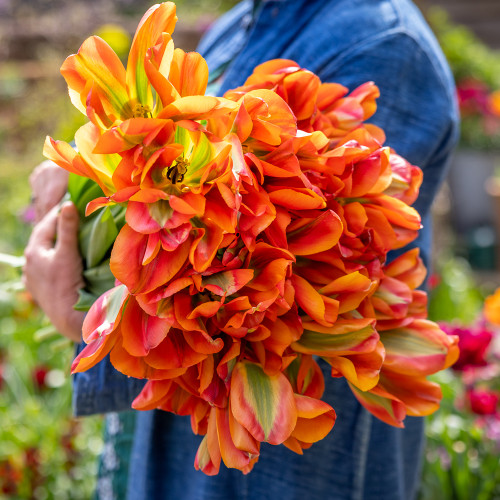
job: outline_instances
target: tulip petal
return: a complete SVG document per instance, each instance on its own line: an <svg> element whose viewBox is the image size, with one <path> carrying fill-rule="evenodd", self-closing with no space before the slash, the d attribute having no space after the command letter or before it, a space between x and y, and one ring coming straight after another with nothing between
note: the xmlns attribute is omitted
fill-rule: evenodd
<svg viewBox="0 0 500 500"><path fill-rule="evenodd" d="M181 97L200 95L204 95L205 93L208 81L208 66L204 58L198 52L191 52L187 53L180 49L175 49L170 69L169 78L170 83L174 85Z"/></svg>
<svg viewBox="0 0 500 500"><path fill-rule="evenodd" d="M325 207L325 202L323 198L310 189L302 188L286 188L284 189L276 189L269 192L269 197L272 203L291 209L301 209L305 210L310 209L319 209Z"/></svg>
<svg viewBox="0 0 500 500"><path fill-rule="evenodd" d="M194 466L196 470L200 470L208 476L214 476L219 473L220 465L220 461L213 461L208 450L208 439L205 435L200 444L195 457Z"/></svg>
<svg viewBox="0 0 500 500"><path fill-rule="evenodd" d="M380 389L394 396L405 405L407 414L411 416L425 416L429 415L437 410L442 397L442 392L439 384L427 380L423 377L407 377L398 373L392 373L387 370L383 370L381 374L380 381L378 385Z"/></svg>
<svg viewBox="0 0 500 500"><path fill-rule="evenodd" d="M127 88L132 100L136 100L141 104L145 106L151 106L152 102L152 98L149 83L144 66L144 63L148 49L155 46L162 41L162 34L165 32L171 35L173 33L177 19L176 12L176 5L172 2L166 2L150 7L141 20L136 31L131 47L127 63L126 80Z"/></svg>
<svg viewBox="0 0 500 500"><path fill-rule="evenodd" d="M300 441L308 443L314 443L324 438L332 429L336 419L336 415L334 409L329 405L323 401L302 395L294 394L295 402L298 416L297 423L291 435Z"/></svg>
<svg viewBox="0 0 500 500"><path fill-rule="evenodd" d="M132 404L132 408L144 411L158 408L162 401L169 392L172 385L172 380L149 380L139 394L134 400Z"/></svg>
<svg viewBox="0 0 500 500"><path fill-rule="evenodd" d="M485 301L484 312L486 319L495 325L500 325L500 288L495 291L495 293L487 297Z"/></svg>
<svg viewBox="0 0 500 500"><path fill-rule="evenodd" d="M132 297L128 302L123 312L123 322L121 330L123 346L132 356L145 356L165 338L173 322L169 320L146 314L140 307L136 300Z"/></svg>
<svg viewBox="0 0 500 500"><path fill-rule="evenodd" d="M130 149L137 145L142 143L150 134L155 135L164 127L168 125L167 121L150 118L137 117L128 119L123 121L117 126L106 131L98 138L99 140L94 143L95 147L89 150L94 153L105 157L114 153L120 153Z"/></svg>
<svg viewBox="0 0 500 500"><path fill-rule="evenodd" d="M100 177L94 170L92 166L86 163L86 161L69 144L63 141L56 141L47 136L44 146L43 152L44 156L69 172L80 176L89 178L99 184L102 189L110 195L109 183L104 175ZM104 183L100 180L104 178Z"/></svg>
<svg viewBox="0 0 500 500"><path fill-rule="evenodd" d="M223 240L224 234L221 228L208 220L204 221L200 219L193 220L193 225L195 225L199 228L194 230L197 234L191 246L189 254L189 259L194 269L198 272L203 272L210 266Z"/></svg>
<svg viewBox="0 0 500 500"><path fill-rule="evenodd" d="M216 409L212 407L208 421L208 428L206 436L203 439L198 449L195 459L194 465L197 470L201 470L208 475L214 475L218 474L220 468L221 458L220 448L218 442L217 434L216 417L215 413Z"/></svg>
<svg viewBox="0 0 500 500"><path fill-rule="evenodd" d="M419 250L417 247L406 252L392 261L388 265L384 266L384 274L387 276L393 277L405 283L413 290L421 285L426 275L426 269L421 258L419 256Z"/></svg>
<svg viewBox="0 0 500 500"><path fill-rule="evenodd" d="M130 227L141 234L151 234L159 231L163 228L176 228L189 221L190 215L175 213L168 200L159 200L153 203L142 203L133 201L129 201L127 205L126 220Z"/></svg>
<svg viewBox="0 0 500 500"><path fill-rule="evenodd" d="M174 53L174 44L169 33L162 33L162 41L153 47L148 48L144 62L146 74L148 79L158 95L161 102L161 108L158 101L155 108L161 109L180 97L179 93L169 80L168 78Z"/></svg>
<svg viewBox="0 0 500 500"><path fill-rule="evenodd" d="M148 264L142 265L148 242L148 236L135 231L126 224L118 235L111 254L110 267L115 277L127 286L131 293L146 293L169 281L183 267L189 254L189 242L184 243L171 252L160 250L156 258Z"/></svg>
<svg viewBox="0 0 500 500"><path fill-rule="evenodd" d="M82 327L83 335L83 340L88 344L74 360L72 366L72 373L85 371L96 364L108 354L116 341L118 334L117 329L121 320L121 316L123 308L129 296L125 286L121 285L113 288L100 296L92 306L86 316Z"/></svg>
<svg viewBox="0 0 500 500"><path fill-rule="evenodd" d="M92 169L98 183L106 194L114 193L116 189L113 184L112 179L113 174L117 167L121 159L119 155L115 154L108 154L104 155L98 154L94 154L93 151L100 138L100 133L98 128L92 123L87 123L78 130L75 134L75 145L81 156L84 160Z"/></svg>
<svg viewBox="0 0 500 500"><path fill-rule="evenodd" d="M296 275L292 275L292 282L295 292L295 299L299 305L309 317L320 324L331 325L333 324L337 317L338 307L339 306L338 301L324 297L314 289L314 287L306 280Z"/></svg>
<svg viewBox="0 0 500 500"><path fill-rule="evenodd" d="M390 370L403 374L416 376L429 375L445 368L454 362L458 357L458 350L455 339L442 331L437 324L427 320L416 319L410 324L402 328L381 332L381 339L386 350L386 356L384 364Z"/></svg>
<svg viewBox="0 0 500 500"><path fill-rule="evenodd" d="M354 272L341 277L334 280L327 285L318 290L319 293L329 296L333 296L339 301L339 315L349 311L355 310L371 291L373 284L372 280L358 272Z"/></svg>
<svg viewBox="0 0 500 500"><path fill-rule="evenodd" d="M62 65L61 72L70 89L70 96L73 103L78 109L85 113L88 94L92 86L96 86L105 100L101 102L106 114L113 123L117 119L131 116L131 110L128 96L125 86L125 70L119 58L107 43L99 37L94 36L87 39L82 45L76 55L69 56Z"/></svg>
<svg viewBox="0 0 500 500"><path fill-rule="evenodd" d="M232 373L230 398L232 412L236 420L249 431L252 436L259 441L264 441L274 444L280 444L290 436L296 424L297 415L292 388L285 376L281 373L272 376L266 375L259 365L247 362L237 362Z"/></svg>
<svg viewBox="0 0 500 500"><path fill-rule="evenodd" d="M230 430L230 419L233 415L230 415L230 409L226 407L227 408L216 408L216 414L217 432L220 450L222 459L227 467L239 469L241 470L248 466L254 456L247 450L238 449L233 441Z"/></svg>
<svg viewBox="0 0 500 500"><path fill-rule="evenodd" d="M336 375L340 374L346 378L349 382L363 391L373 389L377 384L379 380L379 376L385 353L383 345L380 341L372 352L354 355L330 357L325 359L333 368L332 373Z"/></svg>
<svg viewBox="0 0 500 500"><path fill-rule="evenodd" d="M349 384L354 395L362 405L376 417L388 424L396 427L403 428L404 426L403 421L406 415L405 405L395 398L389 398L377 395L370 391L365 392L361 391L354 386Z"/></svg>
<svg viewBox="0 0 500 500"><path fill-rule="evenodd" d="M219 273L215 273L208 277L203 279L202 283L204 288L219 296L226 296L233 295L250 281L251 281L254 276L254 270L250 269L239 269L231 271L226 271Z"/></svg>
<svg viewBox="0 0 500 500"><path fill-rule="evenodd" d="M179 98L167 106L159 113L158 118L163 119L169 118L176 121L185 120L199 120L211 118L218 114L224 114L236 108L236 104L218 97L195 95L197 96L188 96Z"/></svg>
<svg viewBox="0 0 500 500"><path fill-rule="evenodd" d="M379 336L374 328L372 319L368 318L356 320L338 320L333 327L324 327L318 324L310 322L308 323L304 322L304 332L299 340L293 343L292 347L295 351L307 354L313 354L326 357L365 353L374 351L379 341Z"/></svg>
<svg viewBox="0 0 500 500"><path fill-rule="evenodd" d="M292 226L287 230L289 250L296 255L308 255L328 250L337 244L342 233L342 223L339 217L333 211L329 210L314 220L304 219L301 224Z"/></svg>
<svg viewBox="0 0 500 500"><path fill-rule="evenodd" d="M72 374L85 371L91 368L107 356L117 340L117 334L113 332L109 335L100 337L92 341L86 346L73 361L71 368L71 372Z"/></svg>
<svg viewBox="0 0 500 500"><path fill-rule="evenodd" d="M119 285L108 291L99 297L89 311L84 320L82 329L83 333L83 341L89 342L110 333L116 324L120 321L122 309L129 295L125 286Z"/></svg>

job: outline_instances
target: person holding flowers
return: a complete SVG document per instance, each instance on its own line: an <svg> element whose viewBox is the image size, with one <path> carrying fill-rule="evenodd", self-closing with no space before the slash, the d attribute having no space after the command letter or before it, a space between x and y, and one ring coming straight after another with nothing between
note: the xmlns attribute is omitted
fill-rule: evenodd
<svg viewBox="0 0 500 500"><path fill-rule="evenodd" d="M425 277L424 263L429 262L429 208L458 135L453 81L436 43L417 9L407 0L355 1L258 0L242 2L220 19L202 40L197 54L174 49L175 4L168 2L151 7L139 24L125 69L103 40L91 36L61 67L73 102L90 120L75 136L77 151L67 144L47 138L45 156L72 173L89 179L102 193L89 199L86 212L107 222L112 241L109 265L115 281L93 304L83 322L83 343L73 364L75 413L79 415L137 408L127 493L127 498L245 499L264 498L406 499L415 496L422 446L422 418L439 406L440 389L425 377L452 364L457 357L456 341L426 319L426 294L418 289ZM77 213L72 205L50 212L37 224L27 249L26 284L61 332L78 341L83 318L70 307L82 285L77 248ZM207 83L223 98L206 95Z"/></svg>

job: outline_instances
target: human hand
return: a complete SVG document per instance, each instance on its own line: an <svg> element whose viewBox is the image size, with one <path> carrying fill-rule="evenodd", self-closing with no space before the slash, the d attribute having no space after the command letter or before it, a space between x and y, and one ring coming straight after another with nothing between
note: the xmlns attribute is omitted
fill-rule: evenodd
<svg viewBox="0 0 500 500"><path fill-rule="evenodd" d="M35 222L38 223L52 208L58 204L67 192L69 173L51 161L47 160L38 165L31 174L29 179L32 191L32 201L35 212Z"/></svg>
<svg viewBox="0 0 500 500"><path fill-rule="evenodd" d="M80 342L84 312L74 310L73 305L78 301L78 290L84 286L82 261L78 249L78 237L79 217L76 207L70 202L65 202L60 209L53 207L35 226L25 251L26 260L23 277L26 288L59 332L68 338L76 342Z"/></svg>

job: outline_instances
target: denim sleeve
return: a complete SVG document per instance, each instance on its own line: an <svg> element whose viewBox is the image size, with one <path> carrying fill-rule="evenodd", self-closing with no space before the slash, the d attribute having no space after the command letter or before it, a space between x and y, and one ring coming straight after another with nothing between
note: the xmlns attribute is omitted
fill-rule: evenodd
<svg viewBox="0 0 500 500"><path fill-rule="evenodd" d="M117 371L111 364L108 356L94 367L85 372L75 374L73 378L73 411L76 416L82 416L103 413L130 410L132 401L142 389L145 384L145 380L128 377ZM76 355L87 345L83 343L77 347Z"/></svg>
<svg viewBox="0 0 500 500"><path fill-rule="evenodd" d="M343 84L351 90L367 81L373 81L380 88L380 96L377 100L377 111L370 121L383 128L387 138L386 143L411 162L421 167L424 173L424 179L419 199L415 206L424 217L429 210L435 195L445 175L448 160L457 142L459 121L453 81L445 64L432 49L403 31L394 31L366 40L341 57L337 58L321 70L320 76L323 81L335 81Z"/></svg>
<svg viewBox="0 0 500 500"><path fill-rule="evenodd" d="M422 216L423 228L411 246L420 248L424 263L428 266L430 262L431 234L430 208L437 192L446 174L449 161L458 140L459 122L453 81L444 62L439 59L437 51L430 50L422 43L403 31L394 31L365 41L322 69L320 76L323 81L337 81L352 90L366 81L373 81L380 88L380 96L377 100L377 111L370 121L381 127L386 135L386 143L413 164L422 168L424 176L419 196L414 206ZM409 247L397 252L402 253ZM395 252L389 257L394 258Z"/></svg>

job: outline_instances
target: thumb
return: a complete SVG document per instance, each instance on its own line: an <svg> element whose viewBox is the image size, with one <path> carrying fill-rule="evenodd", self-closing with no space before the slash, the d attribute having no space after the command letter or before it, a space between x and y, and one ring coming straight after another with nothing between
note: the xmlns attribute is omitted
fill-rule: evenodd
<svg viewBox="0 0 500 500"><path fill-rule="evenodd" d="M57 223L57 239L55 247L55 252L74 253L78 253L78 240L79 218L78 212L74 204L70 202L65 202L61 207Z"/></svg>

